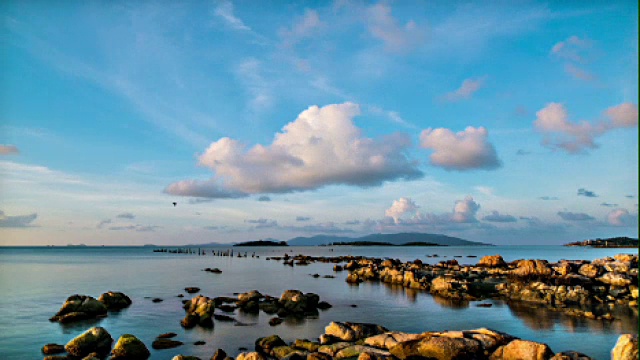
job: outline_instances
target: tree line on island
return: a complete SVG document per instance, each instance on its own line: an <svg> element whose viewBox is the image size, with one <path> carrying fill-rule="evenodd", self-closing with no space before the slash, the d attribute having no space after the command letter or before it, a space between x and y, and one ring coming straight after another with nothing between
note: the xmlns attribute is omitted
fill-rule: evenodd
<svg viewBox="0 0 640 360"><path fill-rule="evenodd" d="M298 237L285 241L281 241L274 239L269 239L243 242L234 244L233 246L467 246L490 245L483 243L465 240L460 238L439 234L415 233L397 233L393 234L372 234L360 237L352 237L329 235L318 235L310 237ZM199 246L206 246L219 245L215 243L205 244Z"/></svg>
<svg viewBox="0 0 640 360"><path fill-rule="evenodd" d="M637 237L636 239L628 237L614 237L603 239L599 238L569 243L563 246L585 246L599 248L637 248L639 243Z"/></svg>

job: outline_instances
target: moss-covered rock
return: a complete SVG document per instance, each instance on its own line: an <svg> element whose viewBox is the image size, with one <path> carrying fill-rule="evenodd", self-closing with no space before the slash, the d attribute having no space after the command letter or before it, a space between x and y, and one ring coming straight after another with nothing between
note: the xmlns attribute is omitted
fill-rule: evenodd
<svg viewBox="0 0 640 360"><path fill-rule="evenodd" d="M93 352L95 352L101 355L109 353L113 340L110 334L102 327L93 327L75 338L65 345L65 350L71 355L77 357L83 357Z"/></svg>
<svg viewBox="0 0 640 360"><path fill-rule="evenodd" d="M80 295L75 295L69 296L60 309L50 320L51 321L72 322L89 318L93 318L106 315L107 311L107 307L102 303L91 296Z"/></svg>
<svg viewBox="0 0 640 360"><path fill-rule="evenodd" d="M150 355L149 351L143 342L133 335L129 334L124 334L119 338L114 347L112 351L112 360L119 359L125 360L130 359L132 360L137 359L147 359Z"/></svg>

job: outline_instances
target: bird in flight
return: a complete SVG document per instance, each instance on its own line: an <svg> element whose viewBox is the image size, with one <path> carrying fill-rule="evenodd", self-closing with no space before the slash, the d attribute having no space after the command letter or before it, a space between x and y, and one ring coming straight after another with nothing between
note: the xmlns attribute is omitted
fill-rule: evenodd
<svg viewBox="0 0 640 360"><path fill-rule="evenodd" d="M177 202L174 202L172 203L174 207L177 205Z"/></svg>

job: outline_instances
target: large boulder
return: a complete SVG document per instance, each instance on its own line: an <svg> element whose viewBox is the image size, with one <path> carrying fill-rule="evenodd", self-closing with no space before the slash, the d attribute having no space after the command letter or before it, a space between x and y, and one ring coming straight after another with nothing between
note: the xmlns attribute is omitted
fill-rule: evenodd
<svg viewBox="0 0 640 360"><path fill-rule="evenodd" d="M199 295L184 304L184 308L187 312L185 318L181 321L181 325L185 328L191 328L197 325L205 327L213 327L213 322L212 318L215 308L215 300L205 296Z"/></svg>
<svg viewBox="0 0 640 360"><path fill-rule="evenodd" d="M622 274L617 274L609 272L596 279L598 281L606 284L620 287L624 287L629 285L633 282L630 278Z"/></svg>
<svg viewBox="0 0 640 360"><path fill-rule="evenodd" d="M118 310L130 306L132 302L128 296L121 292L116 292L110 291L102 294L97 300L103 303L108 310Z"/></svg>
<svg viewBox="0 0 640 360"><path fill-rule="evenodd" d="M273 350L274 348L288 345L277 335L272 335L267 337L259 338L255 342L255 350L259 353L263 353L268 355L273 356Z"/></svg>
<svg viewBox="0 0 640 360"><path fill-rule="evenodd" d="M592 279L597 277L600 273L600 267L596 265L592 264L583 264L578 270L579 274Z"/></svg>
<svg viewBox="0 0 640 360"><path fill-rule="evenodd" d="M96 317L105 316L107 312L107 307L101 302L90 296L76 294L68 297L59 311L49 320L65 323Z"/></svg>
<svg viewBox="0 0 640 360"><path fill-rule="evenodd" d="M553 352L548 345L531 341L521 340L517 339L510 342L506 345L500 347L490 356L490 360L548 360L554 355Z"/></svg>
<svg viewBox="0 0 640 360"><path fill-rule="evenodd" d="M461 337L457 338L453 337L424 335L422 339L406 341L397 344L389 349L390 353L401 360L412 359L417 357L441 360L453 360L476 359L482 357L482 348L479 342L475 340Z"/></svg>
<svg viewBox="0 0 640 360"><path fill-rule="evenodd" d="M103 355L109 353L113 340L110 334L102 327L93 327L75 338L65 345L65 349L70 355L81 358L93 352Z"/></svg>
<svg viewBox="0 0 640 360"><path fill-rule="evenodd" d="M485 256L478 262L477 266L486 267L504 267L507 265L502 256L498 255L492 255L490 256Z"/></svg>
<svg viewBox="0 0 640 360"><path fill-rule="evenodd" d="M637 360L639 355L638 346L638 334L623 334L618 338L617 342L611 352L611 360Z"/></svg>
<svg viewBox="0 0 640 360"><path fill-rule="evenodd" d="M319 301L319 297L317 294L311 293L304 294L304 293L298 290L286 290L281 296L279 300L279 306L285 309L287 312L297 314L308 312L313 312L317 311Z"/></svg>
<svg viewBox="0 0 640 360"><path fill-rule="evenodd" d="M379 348L389 349L399 343L406 341L419 339L423 335L419 334L409 334L397 332L389 332L381 334L372 336L365 339L364 342L365 345L373 346Z"/></svg>
<svg viewBox="0 0 640 360"><path fill-rule="evenodd" d="M512 270L512 274L518 276L526 277L527 276L546 276L550 275L552 270L550 269L546 260L521 260L516 263L516 268Z"/></svg>
<svg viewBox="0 0 640 360"><path fill-rule="evenodd" d="M387 329L379 325L366 323L336 322L331 322L325 329L325 334L347 342L351 342L387 332Z"/></svg>
<svg viewBox="0 0 640 360"><path fill-rule="evenodd" d="M149 351L143 342L133 335L128 334L124 334L119 338L114 347L112 351L112 360L138 360L138 359L142 360L147 359L150 355Z"/></svg>

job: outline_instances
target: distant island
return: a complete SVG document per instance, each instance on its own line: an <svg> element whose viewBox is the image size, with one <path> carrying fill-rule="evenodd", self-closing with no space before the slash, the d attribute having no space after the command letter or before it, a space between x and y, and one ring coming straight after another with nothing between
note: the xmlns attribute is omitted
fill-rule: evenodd
<svg viewBox="0 0 640 360"><path fill-rule="evenodd" d="M597 248L637 248L639 243L637 239L626 237L612 237L614 238L599 239L601 238L587 240L579 242L574 242L563 245L565 246L587 246Z"/></svg>
<svg viewBox="0 0 640 360"><path fill-rule="evenodd" d="M296 237L286 242L291 246L319 246L351 244L358 243L354 246L376 246L384 245L388 246L392 245L401 246L485 246L491 244L470 241L455 237L439 234L417 233L394 233L390 234L372 234L360 237L354 238L342 236L324 235L319 235L311 237Z"/></svg>
<svg viewBox="0 0 640 360"><path fill-rule="evenodd" d="M337 246L448 246L434 243L424 242L409 242L402 244L395 244L387 242L360 241L355 241L351 242L336 242L328 245ZM319 246L325 246L324 244Z"/></svg>
<svg viewBox="0 0 640 360"><path fill-rule="evenodd" d="M245 242L237 243L232 246L236 247L240 247L261 246L290 246L284 241L279 241L263 240L260 240L256 241L249 241Z"/></svg>

